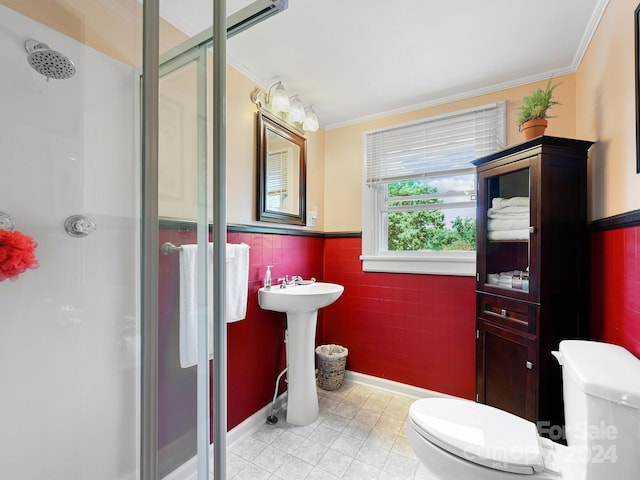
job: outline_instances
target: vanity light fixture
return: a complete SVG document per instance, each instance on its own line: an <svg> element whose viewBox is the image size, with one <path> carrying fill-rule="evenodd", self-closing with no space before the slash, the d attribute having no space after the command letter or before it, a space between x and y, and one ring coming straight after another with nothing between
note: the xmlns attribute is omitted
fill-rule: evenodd
<svg viewBox="0 0 640 480"><path fill-rule="evenodd" d="M266 93L258 88L252 93L251 99L259 108L263 108L299 129L306 131L313 132L317 131L319 127L319 123L317 115L312 105L305 108L303 103L298 94L289 97L283 83L280 81L273 84Z"/></svg>

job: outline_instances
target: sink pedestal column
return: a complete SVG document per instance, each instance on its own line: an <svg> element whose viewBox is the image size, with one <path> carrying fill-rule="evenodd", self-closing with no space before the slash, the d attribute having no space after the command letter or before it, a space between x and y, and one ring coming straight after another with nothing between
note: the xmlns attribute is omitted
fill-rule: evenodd
<svg viewBox="0 0 640 480"><path fill-rule="evenodd" d="M287 371L288 385L287 408L287 423L304 426L315 422L319 416L319 411L315 372L315 341L317 318L317 310L310 312L287 312Z"/></svg>

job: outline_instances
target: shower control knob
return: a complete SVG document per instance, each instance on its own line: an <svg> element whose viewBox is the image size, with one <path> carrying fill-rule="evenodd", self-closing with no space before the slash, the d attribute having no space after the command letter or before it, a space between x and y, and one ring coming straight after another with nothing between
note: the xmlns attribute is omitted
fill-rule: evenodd
<svg viewBox="0 0 640 480"><path fill-rule="evenodd" d="M67 218L64 225L66 232L70 235L74 237L84 237L94 232L97 228L96 224L91 218L81 215L74 215Z"/></svg>

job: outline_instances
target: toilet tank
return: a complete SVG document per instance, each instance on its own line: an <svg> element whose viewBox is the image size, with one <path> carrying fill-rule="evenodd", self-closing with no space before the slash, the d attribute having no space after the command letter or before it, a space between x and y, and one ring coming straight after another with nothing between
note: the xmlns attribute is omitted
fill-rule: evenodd
<svg viewBox="0 0 640 480"><path fill-rule="evenodd" d="M586 478L592 480L637 479L640 471L640 360L621 346L599 342L576 340L565 340L560 343L558 358L562 366L564 407L565 411L565 432L570 454L574 457L568 460L581 463L586 462Z"/></svg>

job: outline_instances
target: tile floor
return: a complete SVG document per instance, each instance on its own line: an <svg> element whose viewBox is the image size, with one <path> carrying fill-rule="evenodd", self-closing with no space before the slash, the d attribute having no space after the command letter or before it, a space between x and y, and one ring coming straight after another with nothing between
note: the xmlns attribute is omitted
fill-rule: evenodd
<svg viewBox="0 0 640 480"><path fill-rule="evenodd" d="M406 439L406 422L409 406L415 399L356 384L345 384L339 390L330 392L319 389L320 418L311 425L302 427L286 424L284 412L278 412L279 422L274 425L264 424L250 435L232 445L227 456L227 478L235 480L392 480L423 480L428 478L424 468L416 458Z"/></svg>

